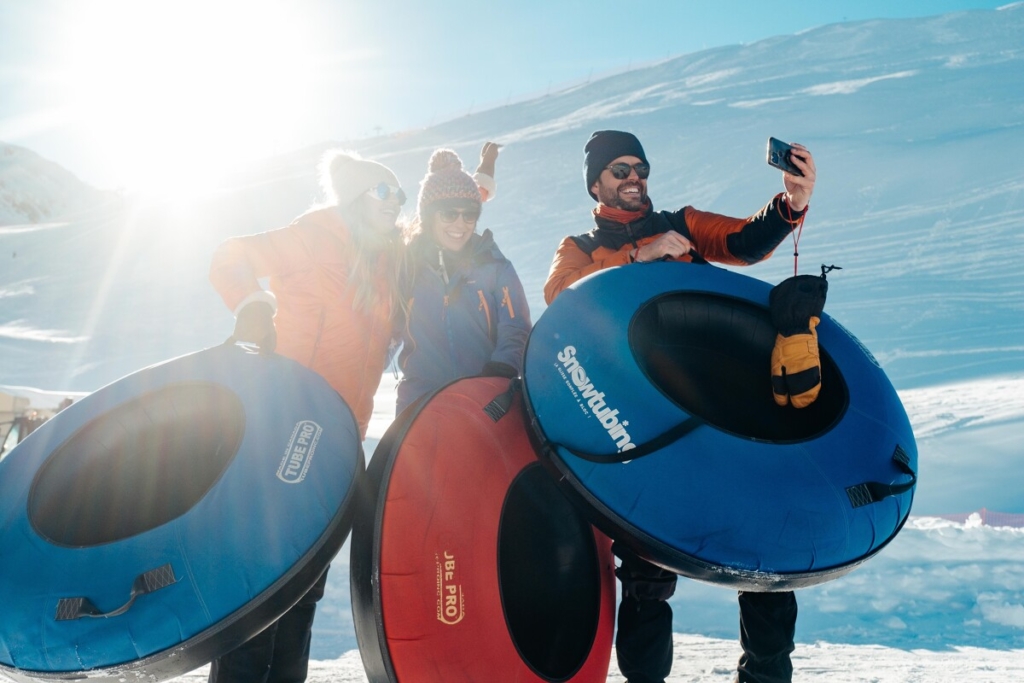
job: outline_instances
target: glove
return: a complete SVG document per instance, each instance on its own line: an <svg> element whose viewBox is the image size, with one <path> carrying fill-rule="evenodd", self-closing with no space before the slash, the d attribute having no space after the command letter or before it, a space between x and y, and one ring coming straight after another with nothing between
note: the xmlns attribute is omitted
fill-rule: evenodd
<svg viewBox="0 0 1024 683"><path fill-rule="evenodd" d="M255 301L245 305L239 312L237 316L233 335L234 341L254 344L260 347L260 354L272 354L276 347L276 331L273 320L274 312L270 304L263 301Z"/></svg>
<svg viewBox="0 0 1024 683"><path fill-rule="evenodd" d="M487 175L494 179L495 173L495 163L500 149L502 145L489 141L484 143L480 153L480 162L475 172Z"/></svg>
<svg viewBox="0 0 1024 683"><path fill-rule="evenodd" d="M795 334L788 337L778 333L771 357L772 387L775 402L781 406L791 405L796 408L804 408L814 402L820 393L821 383L821 371L819 350L815 328L821 320L815 316L810 319L807 332Z"/></svg>
<svg viewBox="0 0 1024 683"><path fill-rule="evenodd" d="M481 372L481 376L494 377L501 377L511 379L519 376L519 371L515 368L505 363L494 361L488 361L484 366Z"/></svg>
<svg viewBox="0 0 1024 683"><path fill-rule="evenodd" d="M821 370L820 355L816 331L825 302L828 286L823 270L822 276L801 275L789 278L772 289L769 298L771 316L778 333L771 357L771 377L773 396L776 403L781 406L791 405L796 408L805 408L816 400L821 388Z"/></svg>

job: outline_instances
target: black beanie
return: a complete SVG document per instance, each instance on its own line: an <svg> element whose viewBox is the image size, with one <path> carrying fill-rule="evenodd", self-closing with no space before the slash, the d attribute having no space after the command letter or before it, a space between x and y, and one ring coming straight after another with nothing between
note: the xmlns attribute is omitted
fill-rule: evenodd
<svg viewBox="0 0 1024 683"><path fill-rule="evenodd" d="M594 132L586 144L584 150L584 157L583 172L588 193L597 200L591 189L606 166L615 159L624 156L635 156L645 163L648 163L642 146L636 136L628 132L609 130Z"/></svg>

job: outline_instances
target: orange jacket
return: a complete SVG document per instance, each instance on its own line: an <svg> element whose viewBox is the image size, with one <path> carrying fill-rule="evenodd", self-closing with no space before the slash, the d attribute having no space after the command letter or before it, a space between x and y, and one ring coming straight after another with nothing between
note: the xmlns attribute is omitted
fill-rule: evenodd
<svg viewBox="0 0 1024 683"><path fill-rule="evenodd" d="M321 374L349 405L357 419L363 438L372 412L373 399L386 363L391 334L389 287L384 274L390 266L385 256L374 270L378 278L375 283L382 304L369 313L353 309L354 288L349 281L349 270L355 247L350 231L334 207L311 211L299 217L286 227L257 234L228 239L215 250L210 271L210 280L230 309L237 313L242 304L261 298L262 292L258 278L269 277L269 289L276 298L277 352L295 360Z"/></svg>
<svg viewBox="0 0 1024 683"><path fill-rule="evenodd" d="M804 213L789 210L782 195L777 195L758 213L748 218L735 218L697 210L689 206L675 212L651 210L632 223L618 223L595 213L597 228L583 235L564 238L556 251L544 288L545 300L549 305L561 291L585 276L608 267L631 264L630 251L653 241L663 233L673 230L690 239L699 255L705 260L733 265L749 265L768 258L781 241L797 226ZM689 254L672 260L691 261Z"/></svg>

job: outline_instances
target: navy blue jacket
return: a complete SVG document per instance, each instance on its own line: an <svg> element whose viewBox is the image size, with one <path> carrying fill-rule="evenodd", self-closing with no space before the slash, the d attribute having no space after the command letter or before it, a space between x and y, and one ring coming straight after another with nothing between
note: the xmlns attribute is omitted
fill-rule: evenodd
<svg viewBox="0 0 1024 683"><path fill-rule="evenodd" d="M427 234L418 235L409 246L410 265L401 284L401 290L409 313L400 332L402 347L399 356L399 366L403 374L397 388L397 409L399 413L418 398L458 378L480 374L487 362L498 362L521 372L524 349L531 326L528 306L521 282L512 264L499 250L490 231L474 234L459 253L442 250Z"/></svg>

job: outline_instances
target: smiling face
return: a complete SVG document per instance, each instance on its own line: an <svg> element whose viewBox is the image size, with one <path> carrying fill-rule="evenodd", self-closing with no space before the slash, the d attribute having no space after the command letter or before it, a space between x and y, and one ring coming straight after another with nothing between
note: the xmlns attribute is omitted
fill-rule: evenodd
<svg viewBox="0 0 1024 683"><path fill-rule="evenodd" d="M360 211L365 225L374 232L380 234L390 234L396 230L396 222L400 213L401 206L395 194L391 194L388 198L383 200L379 199L372 193L365 193L359 197Z"/></svg>
<svg viewBox="0 0 1024 683"><path fill-rule="evenodd" d="M449 200L433 206L428 214L425 227L435 242L444 249L454 252L461 251L465 246L474 232L480 215L481 203L469 200Z"/></svg>
<svg viewBox="0 0 1024 683"><path fill-rule="evenodd" d="M629 176L624 179L616 179L609 169L605 168L598 177L591 189L601 203L609 207L632 211L641 210L647 201L647 180L639 178L635 170L631 170ZM640 158L630 155L615 158L609 165L620 163L625 163L631 166L641 162Z"/></svg>

